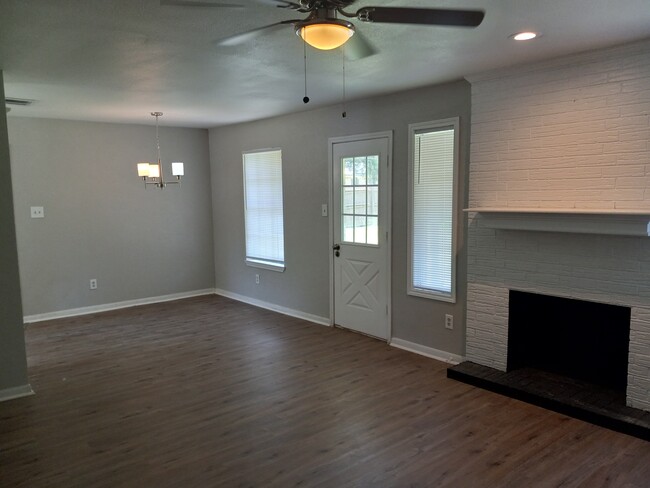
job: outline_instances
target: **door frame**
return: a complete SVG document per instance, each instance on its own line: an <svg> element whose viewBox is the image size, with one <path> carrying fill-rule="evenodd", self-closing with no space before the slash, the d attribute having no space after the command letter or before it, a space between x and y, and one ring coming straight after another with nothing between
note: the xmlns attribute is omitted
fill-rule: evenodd
<svg viewBox="0 0 650 488"><path fill-rule="evenodd" d="M377 139L387 139L388 145L387 166L385 186L387 194L386 217L386 261L385 265L386 273L386 287L388 332L387 343L391 343L392 337L392 238L392 183L393 161L393 130L379 132L328 138L328 174L329 196L328 200L329 232L329 244L328 248L329 256L330 305L330 327L335 325L335 309L334 254L332 250L334 243L334 225L335 217L332 210L334 198L333 173L334 169L333 162L333 150L334 144Z"/></svg>

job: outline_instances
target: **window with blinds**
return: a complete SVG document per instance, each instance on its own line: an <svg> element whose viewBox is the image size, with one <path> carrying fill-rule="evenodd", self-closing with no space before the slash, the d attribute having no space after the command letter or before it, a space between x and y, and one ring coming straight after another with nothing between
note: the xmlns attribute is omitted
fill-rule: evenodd
<svg viewBox="0 0 650 488"><path fill-rule="evenodd" d="M456 204L456 177L458 153L458 118L440 121L409 125L409 235L408 270L408 294L455 302L455 226Z"/></svg>
<svg viewBox="0 0 650 488"><path fill-rule="evenodd" d="M282 187L282 157L281 150L266 150L243 153L245 208L246 264L280 271L284 270L283 196Z"/></svg>

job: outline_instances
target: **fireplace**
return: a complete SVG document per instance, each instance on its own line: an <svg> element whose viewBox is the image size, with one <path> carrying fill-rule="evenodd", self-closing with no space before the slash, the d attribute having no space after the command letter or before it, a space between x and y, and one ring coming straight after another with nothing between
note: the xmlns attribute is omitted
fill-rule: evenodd
<svg viewBox="0 0 650 488"><path fill-rule="evenodd" d="M611 389L624 394L627 386L627 379L631 311L628 307L519 291L510 290L509 297L507 372L522 368L530 368L540 370Z"/></svg>
<svg viewBox="0 0 650 488"><path fill-rule="evenodd" d="M649 156L647 107L637 102L648 86L637 81L650 77L650 65L637 62L650 46L648 41L601 51L585 53L544 63L488 72L470 77L472 93L471 136L468 203L467 264L466 359L499 374L513 375L529 368L510 369L510 289L630 308L628 355L624 404L641 416L650 414L650 195L647 182ZM620 387L622 372L605 381ZM580 351L588 333L580 335L574 351ZM600 360L609 360L607 352ZM622 133L639 135L622 137Z"/></svg>
<svg viewBox="0 0 650 488"><path fill-rule="evenodd" d="M466 361L447 370L450 377L650 441L650 287L647 283L647 273L650 268L650 248L646 249L646 242L624 236L592 236L584 234L503 230L470 226L480 237L473 246L473 252L479 257L468 271L466 342Z"/></svg>
<svg viewBox="0 0 650 488"><path fill-rule="evenodd" d="M650 236L650 211L571 211L490 209L475 213L470 223L466 326L466 362L449 369L448 376L604 426L650 440L650 286L647 281L650 268L650 239L640 239L638 235Z"/></svg>

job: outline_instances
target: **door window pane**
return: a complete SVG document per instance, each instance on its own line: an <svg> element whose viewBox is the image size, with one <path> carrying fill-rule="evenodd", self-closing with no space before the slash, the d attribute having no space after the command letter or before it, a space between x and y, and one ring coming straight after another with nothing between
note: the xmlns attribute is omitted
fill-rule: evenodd
<svg viewBox="0 0 650 488"><path fill-rule="evenodd" d="M366 187L355 187L355 198L354 215L367 215L366 206Z"/></svg>
<svg viewBox="0 0 650 488"><path fill-rule="evenodd" d="M378 217L367 217L367 243L370 244L378 245Z"/></svg>
<svg viewBox="0 0 650 488"><path fill-rule="evenodd" d="M341 209L342 241L348 243L378 245L378 239L379 231L378 227L379 175L379 156L375 155L365 156L346 157L341 159L341 169L342 173L341 180Z"/></svg>
<svg viewBox="0 0 650 488"><path fill-rule="evenodd" d="M354 214L354 189L351 187L344 187L343 190L343 214Z"/></svg>
<svg viewBox="0 0 650 488"><path fill-rule="evenodd" d="M368 156L367 161L367 185L378 185L379 169L379 156Z"/></svg>
<svg viewBox="0 0 650 488"><path fill-rule="evenodd" d="M343 216L343 242L354 242L354 216Z"/></svg>
<svg viewBox="0 0 650 488"><path fill-rule="evenodd" d="M343 160L343 168L342 166L343 172L342 171L343 178L343 185L353 185L354 170L353 159L351 158L347 158Z"/></svg>
<svg viewBox="0 0 650 488"><path fill-rule="evenodd" d="M368 215L378 215L378 187L367 187L367 205L368 209L367 211Z"/></svg>
<svg viewBox="0 0 650 488"><path fill-rule="evenodd" d="M354 185L366 185L366 157L354 157Z"/></svg>
<svg viewBox="0 0 650 488"><path fill-rule="evenodd" d="M354 230L355 242L360 243L366 243L366 216L354 216L354 222L355 228Z"/></svg>

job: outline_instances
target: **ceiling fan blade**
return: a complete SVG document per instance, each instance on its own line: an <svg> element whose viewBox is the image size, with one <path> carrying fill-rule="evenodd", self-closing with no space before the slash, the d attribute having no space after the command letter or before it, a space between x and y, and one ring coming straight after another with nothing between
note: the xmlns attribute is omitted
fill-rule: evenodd
<svg viewBox="0 0 650 488"><path fill-rule="evenodd" d="M160 0L160 5L163 6L199 7L228 8L243 9L248 7L245 5L230 3L225 3L208 0ZM257 3L267 6L303 11L301 5L287 0L253 0Z"/></svg>
<svg viewBox="0 0 650 488"><path fill-rule="evenodd" d="M281 0L255 0L256 3L262 4L268 6L279 8L285 8L289 9L298 10L302 8L300 4L289 1Z"/></svg>
<svg viewBox="0 0 650 488"><path fill-rule="evenodd" d="M278 28L288 24L294 24L300 20L286 20L280 22L260 27L224 38L217 40L216 44L220 46L235 46L251 40L266 31Z"/></svg>
<svg viewBox="0 0 650 488"><path fill-rule="evenodd" d="M160 6L172 6L195 7L205 7L228 8L246 8L244 5L227 3L212 2L208 1L194 0L160 0Z"/></svg>
<svg viewBox="0 0 650 488"><path fill-rule="evenodd" d="M352 61L371 56L377 53L376 48L356 29L354 34L342 47L345 58Z"/></svg>
<svg viewBox="0 0 650 488"><path fill-rule="evenodd" d="M357 12L357 18L362 21L366 22L389 23L434 25L449 26L476 27L481 24L485 14L485 11L474 10L435 9L421 8L377 7L364 7Z"/></svg>

